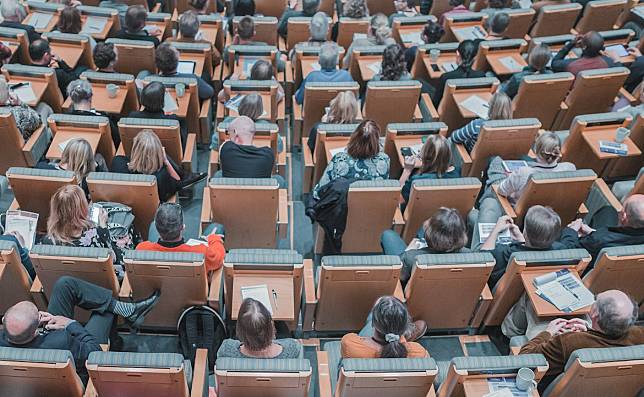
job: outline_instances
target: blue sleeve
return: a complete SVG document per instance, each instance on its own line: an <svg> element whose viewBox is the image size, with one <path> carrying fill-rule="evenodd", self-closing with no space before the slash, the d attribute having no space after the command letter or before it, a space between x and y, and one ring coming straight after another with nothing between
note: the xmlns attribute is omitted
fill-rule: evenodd
<svg viewBox="0 0 644 397"><path fill-rule="evenodd" d="M302 105L304 100L305 86L308 80L308 75L302 82L299 88L296 92L295 95L295 99L298 104Z"/></svg>
<svg viewBox="0 0 644 397"><path fill-rule="evenodd" d="M475 122L479 119L475 119L464 126L454 131L450 137L451 140L455 143L465 144L469 140L475 139Z"/></svg>
<svg viewBox="0 0 644 397"><path fill-rule="evenodd" d="M214 95L214 91L213 87L200 77L197 76L198 88L198 93L200 100L205 100L213 97Z"/></svg>

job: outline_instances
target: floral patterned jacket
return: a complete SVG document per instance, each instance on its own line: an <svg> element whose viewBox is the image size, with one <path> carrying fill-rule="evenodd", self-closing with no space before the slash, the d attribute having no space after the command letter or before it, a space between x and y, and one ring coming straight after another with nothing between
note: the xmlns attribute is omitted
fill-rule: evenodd
<svg viewBox="0 0 644 397"><path fill-rule="evenodd" d="M319 198L318 194L321 187L339 178L343 177L348 179L367 180L381 180L389 178L389 172L390 160L387 154L380 152L374 157L367 159L354 159L344 151L335 154L325 170L319 182L314 189L313 194L316 199Z"/></svg>

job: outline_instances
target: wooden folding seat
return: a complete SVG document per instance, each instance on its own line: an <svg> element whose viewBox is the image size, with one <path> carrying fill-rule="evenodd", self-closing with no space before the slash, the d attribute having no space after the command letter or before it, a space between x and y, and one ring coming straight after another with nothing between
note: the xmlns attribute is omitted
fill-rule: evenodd
<svg viewBox="0 0 644 397"><path fill-rule="evenodd" d="M404 47L409 47L424 43L422 40L422 32L425 25L430 21L437 22L437 18L433 15L419 15L410 17L402 15L394 15L392 22L392 36L398 43ZM416 40L410 40L412 37L406 35L413 34L418 36L414 38Z"/></svg>
<svg viewBox="0 0 644 397"><path fill-rule="evenodd" d="M3 240L0 243L0 314L4 314L8 308L21 301L32 301L30 291L32 280L22 264L18 248L15 243Z"/></svg>
<svg viewBox="0 0 644 397"><path fill-rule="evenodd" d="M132 174L127 174L104 172L93 172L88 175L86 180L89 187L91 197L93 202L106 201L120 203L131 207L135 218L134 222L137 230L146 238L149 226L154 218L155 214L160 202L158 194L156 177L154 175Z"/></svg>
<svg viewBox="0 0 644 397"><path fill-rule="evenodd" d="M541 124L536 118L525 118L523 119L501 120L484 121L480 133L472 150L469 154L463 144L454 144L455 150L453 156L462 167L462 176L481 178L488 166L490 158L498 156L506 160L517 160L528 154L538 134Z"/></svg>
<svg viewBox="0 0 644 397"><path fill-rule="evenodd" d="M366 0L366 4L369 11L370 15L376 15L377 13L381 13L385 15L392 15L395 11L394 7L393 2L390 2L378 0Z"/></svg>
<svg viewBox="0 0 644 397"><path fill-rule="evenodd" d="M574 27L575 31L582 34L591 31L604 31L613 29L616 23L618 18L626 5L627 0L594 0L587 3L581 17Z"/></svg>
<svg viewBox="0 0 644 397"><path fill-rule="evenodd" d="M408 147L418 145L422 145L428 136L438 134L445 136L447 135L447 125L441 122L425 122L421 123L389 123L386 128L384 147L383 151L390 157L390 178L394 179L399 177L402 171L404 163L404 158L400 152L403 147Z"/></svg>
<svg viewBox="0 0 644 397"><path fill-rule="evenodd" d="M562 224L567 224L575 219L591 188L598 176L590 169L580 169L576 171L560 172L539 172L531 174L520 198L513 207L507 198L498 194L498 185L493 186L505 215L509 215L519 225L523 224L523 219L529 208L535 205L542 205L549 206L560 216Z"/></svg>
<svg viewBox="0 0 644 397"><path fill-rule="evenodd" d="M83 385L76 372L74 360L71 352L67 350L47 349L29 349L17 347L0 347L0 383L2 387L0 391L0 397L27 397L40 396L63 397L83 397Z"/></svg>
<svg viewBox="0 0 644 397"><path fill-rule="evenodd" d="M0 175L4 175L10 167L34 167L41 158L43 157L51 139L50 134L46 131L44 126L39 127L30 137L26 142L16 124L15 119L9 108L2 108L0 111L0 134L4 149L2 149L0 159Z"/></svg>
<svg viewBox="0 0 644 397"><path fill-rule="evenodd" d="M644 154L633 157L626 157L620 158L614 161L611 167L607 170L606 175L608 177L624 177L626 176L631 177L638 174L638 172L644 163ZM644 114L640 113L638 117L633 122L632 126L630 127L631 133L629 137L640 149L644 149Z"/></svg>
<svg viewBox="0 0 644 397"><path fill-rule="evenodd" d="M456 357L446 364L439 363L443 379L436 394L439 397L447 397L466 396L464 383L469 380L505 377L515 377L519 369L524 368L529 368L535 372L535 379L538 383L548 370L548 363L545 357L541 354L524 354L522 355L498 356L468 357Z"/></svg>
<svg viewBox="0 0 644 397"><path fill-rule="evenodd" d="M450 11L453 7L449 4L449 0L436 0L432 2L429 14L435 16L439 18L446 12ZM468 9L470 9L470 0L464 0L464 6Z"/></svg>
<svg viewBox="0 0 644 397"><path fill-rule="evenodd" d="M555 122L555 128L560 129L567 128L571 123L574 117L580 115L604 112L612 106L617 95L628 75L630 73L628 69L624 67L613 67L613 68L586 70L579 73L576 78L575 84L563 103L561 105L561 110Z"/></svg>
<svg viewBox="0 0 644 397"><path fill-rule="evenodd" d="M378 73L369 66L376 64L380 67L383 58L383 54L386 47L385 45L369 45L367 46L354 46L351 55L349 70L354 81L358 82L364 88L367 82L373 78Z"/></svg>
<svg viewBox="0 0 644 397"><path fill-rule="evenodd" d="M280 18L286 8L288 4L287 0L256 0L256 14Z"/></svg>
<svg viewBox="0 0 644 397"><path fill-rule="evenodd" d="M91 47L88 36L84 34L74 34L54 32L43 33L43 37L49 41L50 47L52 52L61 58L72 68L80 65L88 67L90 69L95 69Z"/></svg>
<svg viewBox="0 0 644 397"><path fill-rule="evenodd" d="M92 85L94 93L93 98L94 100L93 105L99 108L108 104L104 103L112 101L115 99L104 100L98 96L98 91L105 89L108 84L113 84L119 86L119 90L123 90L126 92L121 111L117 115L125 116L132 111L139 110L139 105L137 89L135 82L135 76L130 74L112 73L106 73L91 71L89 70L82 73L80 77L82 79L88 80ZM108 111L111 115L114 112Z"/></svg>
<svg viewBox="0 0 644 397"><path fill-rule="evenodd" d="M575 24L583 8L582 4L574 3L564 4L548 5L541 8L537 16L534 24L530 30L530 36L533 38L538 37L568 34Z"/></svg>
<svg viewBox="0 0 644 397"><path fill-rule="evenodd" d="M310 32L309 28L312 17L290 17L287 22L288 26L288 34L286 40L286 49L290 51L292 49L299 43L308 41L310 37ZM329 28L327 34L327 39L330 40L331 28L333 23L330 17L329 20Z"/></svg>
<svg viewBox="0 0 644 397"><path fill-rule="evenodd" d="M288 222L287 189L279 189L278 182L271 178L211 178L208 187L204 189L201 219L202 228L213 222L224 224L226 228L226 248L275 248L279 238L285 238Z"/></svg>
<svg viewBox="0 0 644 397"><path fill-rule="evenodd" d="M334 83L328 82L316 83L307 83L305 88L304 101L302 105L297 104L295 100L293 100L294 133L292 138L293 142L300 142L302 136L307 136L314 124L320 121L325 112L325 107L329 106L331 100L335 98L339 92L346 91L352 91L358 99L360 86L357 82L347 83Z"/></svg>
<svg viewBox="0 0 644 397"><path fill-rule="evenodd" d="M28 0L26 3L29 13L22 23L28 25L33 26L36 31L40 33L49 32L55 29L58 23L60 12L64 9L65 5L63 4L43 2L42 1Z"/></svg>
<svg viewBox="0 0 644 397"><path fill-rule="evenodd" d="M508 40L500 40L482 41L479 45L479 50L473 64L473 68L480 71L493 71L495 75L499 76L510 75L521 71L527 64L520 54L525 52L527 48L527 42L522 39L510 39ZM511 69L503 63L510 62L517 68Z"/></svg>
<svg viewBox="0 0 644 397"><path fill-rule="evenodd" d="M277 359L233 358L219 357L215 362L215 375L217 382L217 395L223 397L252 397L257 396L278 397L307 397L311 385L312 369L309 359Z"/></svg>
<svg viewBox="0 0 644 397"><path fill-rule="evenodd" d="M461 41L464 39L461 29L464 29L476 27L483 37L478 38L484 38L485 33L485 29L483 29L484 24L488 17L486 13L470 12L466 13L459 13L445 16L443 24L445 29L445 33L440 41L445 43L452 42Z"/></svg>
<svg viewBox="0 0 644 397"><path fill-rule="evenodd" d="M408 203L403 214L405 225L402 235L403 239L407 242L411 241L425 221L428 219L442 207L456 208L462 216L466 216L474 206L477 197L481 188L481 182L476 178L469 177L465 178L435 179L424 179L413 181Z"/></svg>
<svg viewBox="0 0 644 397"><path fill-rule="evenodd" d="M277 103L279 82L272 80L229 80L223 82L223 88L231 99L239 95L245 96L249 94L259 94L262 98L262 103L265 114L261 115L260 119L269 120L273 123L279 123L284 127L285 111L285 105L284 101ZM227 116L238 116L237 112L222 105L217 108L217 121L220 122Z"/></svg>
<svg viewBox="0 0 644 397"><path fill-rule="evenodd" d="M262 46L248 45L231 45L227 47L228 55L228 62L225 66L224 71L224 77L233 74L243 75L246 79L250 78L250 71L254 63L258 60L262 59L272 63L276 79L278 76L277 64L278 52L277 47L273 45Z"/></svg>
<svg viewBox="0 0 644 397"><path fill-rule="evenodd" d="M321 46L311 46L306 43L301 43L294 46L295 53L293 61L294 75L294 87L299 88L303 79L305 79L311 71L315 70L313 64L317 64L318 69L320 64L318 63ZM338 47L339 55L338 60L339 64L345 53L344 47Z"/></svg>
<svg viewBox="0 0 644 397"><path fill-rule="evenodd" d="M154 59L155 48L153 42L138 40L131 40L115 38L110 38L105 41L114 45L118 52L119 56L115 69L120 73L135 75L144 70L152 71L156 71L156 65Z"/></svg>
<svg viewBox="0 0 644 397"><path fill-rule="evenodd" d="M389 396L423 397L435 395L433 384L438 374L438 368L434 358L413 358L391 359L387 358L369 359L355 359L341 358L341 341L330 341L324 344L324 350L317 352L320 387L320 397L357 397L378 394Z"/></svg>
<svg viewBox="0 0 644 397"><path fill-rule="evenodd" d="M271 16L268 14L262 14L266 16L252 16L255 26L255 35L253 38L254 41L265 43L270 46L277 46L278 42L278 35L277 31L278 23L278 18L282 15L281 14L276 17ZM233 35L237 30L237 26L239 22L243 17L239 16L233 17Z"/></svg>
<svg viewBox="0 0 644 397"><path fill-rule="evenodd" d="M509 25L504 33L504 36L512 39L524 39L530 29L531 26L536 13L533 8L529 8L525 9L512 9L502 11L509 15L510 19Z"/></svg>
<svg viewBox="0 0 644 397"><path fill-rule="evenodd" d="M519 299L525 291L521 276L521 272L542 270L549 271L555 271L563 269L573 270L581 275L592 259L589 253L584 249L567 249L563 250L539 251L525 251L512 254L504 274L492 290L493 300L483 322L485 326L499 326L511 308ZM562 220L562 224L566 222Z"/></svg>
<svg viewBox="0 0 644 397"><path fill-rule="evenodd" d="M544 36L532 37L529 45L528 52L532 51L535 47L541 44L547 45L553 57L555 56L560 49L564 47L567 42L573 40L575 36L571 34L567 33L563 34L548 36ZM567 56L570 57L571 53ZM570 3L573 4L578 4L576 3Z"/></svg>
<svg viewBox="0 0 644 397"><path fill-rule="evenodd" d="M197 349L194 367L180 354L172 353L95 352L90 353L86 365L90 378L88 389L92 389L97 396L123 395L153 395L159 397L208 397L208 378L209 370L207 360L208 354L206 349Z"/></svg>
<svg viewBox="0 0 644 397"><path fill-rule="evenodd" d="M212 43L219 52L223 54L226 33L223 26L223 18L220 14L201 15L198 16L201 25L200 29L205 39ZM220 78L220 75L215 74L215 78Z"/></svg>
<svg viewBox="0 0 644 397"><path fill-rule="evenodd" d="M197 168L196 165L197 158L196 151L196 134L188 134L188 136L185 149L182 145L180 133L180 126L178 120L152 119L130 118L121 118L118 123L121 140L121 144L125 155L129 157L131 152L134 140L137 134L144 129L149 129L155 132L161 141L167 155L186 170L190 171Z"/></svg>
<svg viewBox="0 0 644 397"><path fill-rule="evenodd" d="M97 40L104 40L108 37L117 33L121 29L121 25L118 11L115 9L98 7L87 5L82 5L77 8L81 11L82 20L84 25L82 32L89 34ZM119 58L123 56L123 54L119 54ZM97 29L102 26L101 30Z"/></svg>
<svg viewBox="0 0 644 397"><path fill-rule="evenodd" d="M364 102L364 115L365 119L370 119L376 122L379 126L381 131L381 135L384 136L388 124L393 123L408 122L414 119L415 114L421 113L416 111L421 93L421 83L417 81L370 81L367 85L367 89ZM430 101L428 96L426 102ZM396 106L392 106L395 102Z"/></svg>
<svg viewBox="0 0 644 397"><path fill-rule="evenodd" d="M388 255L353 256L334 255L323 257L318 273L314 275L312 266L305 262L305 310L303 320L303 331L356 331L362 328L371 309L378 298L385 295L393 295L399 285L400 273L402 266L399 256Z"/></svg>
<svg viewBox="0 0 644 397"><path fill-rule="evenodd" d="M194 43L174 41L168 41L172 46L178 50L180 55L179 60L182 61L191 61L195 63L194 74L204 78L207 80L213 80L215 77L213 67L213 45L206 43Z"/></svg>
<svg viewBox="0 0 644 397"><path fill-rule="evenodd" d="M512 103L513 109L513 117L517 118L534 117L539 120L545 129L550 129L557 115L560 110L560 106L566 97L575 79L574 75L568 72L560 72L562 73L544 74L535 74L524 77L519 87L518 93L514 98Z"/></svg>
<svg viewBox="0 0 644 397"><path fill-rule="evenodd" d="M373 180L371 181L356 181L351 184L348 192L347 203L348 208L346 226L342 240L342 253L368 253L381 252L380 237L382 231L395 227L399 229L403 221L398 205L398 201L401 188L397 180ZM315 253L321 253L323 248L324 231L318 224L316 240Z"/></svg>
<svg viewBox="0 0 644 397"><path fill-rule="evenodd" d="M370 22L369 18L363 18L355 19L357 18L340 17L339 19L337 43L347 51L354 39L354 34L360 34L367 35L370 28Z"/></svg>
<svg viewBox="0 0 644 397"><path fill-rule="evenodd" d="M561 397L574 395L591 397L611 395L634 396L641 392L644 375L644 344L634 346L590 348L579 349L573 352L565 365L565 371L551 383L542 395L546 397Z"/></svg>
<svg viewBox="0 0 644 397"><path fill-rule="evenodd" d="M417 51L411 71L413 78L417 80L423 79L432 82L437 82L438 80L446 70L452 70L456 62L456 53L459 43L446 43L426 44L417 46ZM439 59L435 62L430 59L430 53L434 49L440 50Z"/></svg>
<svg viewBox="0 0 644 397"><path fill-rule="evenodd" d="M417 256L410 278L405 289L406 303L411 316L415 320L421 319L432 325L432 330L445 329L478 329L492 299L492 295L487 284L488 279L495 263L494 257L488 252L434 254Z"/></svg>
<svg viewBox="0 0 644 397"><path fill-rule="evenodd" d="M62 94L59 88L54 68L35 66L28 66L20 64L6 64L2 66L2 72L8 82L12 84L24 82L29 83L32 89L35 99L30 101L24 101L29 105L35 107L41 101L46 103L52 107L55 112L59 112L62 110L63 98Z"/></svg>
<svg viewBox="0 0 644 397"><path fill-rule="evenodd" d="M149 26L156 26L160 29L162 33L159 39L162 43L166 39L174 35L172 30L175 23L172 20L172 14L163 12L148 12L146 20L146 24ZM146 2L148 0L138 0Z"/></svg>
<svg viewBox="0 0 644 397"><path fill-rule="evenodd" d="M439 121L446 123L450 132L463 126L473 119L479 117L459 104L475 94L487 103L489 101L499 85L499 80L493 77L485 77L483 78L451 79L446 82L442 99L438 107Z"/></svg>
<svg viewBox="0 0 644 397"><path fill-rule="evenodd" d="M87 140L95 153L100 153L105 159L108 164L110 164L115 154L114 144L111 135L110 123L108 117L98 116L91 116L64 114L51 114L48 119L48 123L53 135L52 143L47 153L47 158L58 159L62 154L61 144L75 138L83 138Z"/></svg>
<svg viewBox="0 0 644 397"><path fill-rule="evenodd" d="M584 277L583 282L591 292L598 294L605 291L613 289L617 289L629 295L636 302L641 303L644 299L644 285L640 282L644 276L644 245L632 245L628 246L612 247L602 249L596 259L592 270Z"/></svg>
<svg viewBox="0 0 644 397"><path fill-rule="evenodd" d="M21 29L4 27L0 27L0 40L11 50L12 54L7 62L19 60L22 63L27 65L31 64L31 60L28 49L30 43L28 37L26 30Z"/></svg>
<svg viewBox="0 0 644 397"><path fill-rule="evenodd" d="M145 318L142 328L146 329L169 330L176 330L177 320L181 314L187 307L195 305L206 305L208 296L208 285L207 274L204 262L204 255L200 254L183 252L138 251L128 250L124 256L124 262L126 273L119 294L120 300L140 300L149 297L156 289L162 293L156 305Z"/></svg>
<svg viewBox="0 0 644 397"><path fill-rule="evenodd" d="M39 214L38 223L38 231L46 231L46 222L49 214L50 204L50 199L59 188L65 185L73 184L77 183L73 172L69 171L36 169L32 168L12 167L7 170L6 175L14 195L14 202L12 208L16 206L19 209L37 213Z"/></svg>

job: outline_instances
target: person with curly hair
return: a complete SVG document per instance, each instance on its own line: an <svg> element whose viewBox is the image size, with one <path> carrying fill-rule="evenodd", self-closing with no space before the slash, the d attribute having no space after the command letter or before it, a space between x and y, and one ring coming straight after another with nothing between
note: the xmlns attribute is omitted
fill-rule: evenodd
<svg viewBox="0 0 644 397"><path fill-rule="evenodd" d="M344 4L340 9L342 9L342 16L345 17L357 19L364 18L369 16L369 10L365 0L347 0Z"/></svg>
<svg viewBox="0 0 644 397"><path fill-rule="evenodd" d="M372 81L397 81L412 80L412 77L407 70L403 48L398 44L391 44L384 49L381 67L381 71L373 77Z"/></svg>
<svg viewBox="0 0 644 397"><path fill-rule="evenodd" d="M118 55L117 48L111 43L99 42L96 46L93 51L93 57L94 63L98 69L97 72L108 73L116 73L115 66L118 61Z"/></svg>

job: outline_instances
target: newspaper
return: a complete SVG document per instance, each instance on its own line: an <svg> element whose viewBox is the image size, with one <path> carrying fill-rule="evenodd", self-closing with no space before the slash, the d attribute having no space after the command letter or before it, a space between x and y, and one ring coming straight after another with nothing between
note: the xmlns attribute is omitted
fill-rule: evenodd
<svg viewBox="0 0 644 397"><path fill-rule="evenodd" d="M19 210L9 210L6 212L5 233L14 232L20 235L23 239L25 244L24 248L30 251L34 243L39 214L31 212Z"/></svg>
<svg viewBox="0 0 644 397"><path fill-rule="evenodd" d="M496 224L497 223L479 223L478 226L480 243L484 243L490 235ZM512 241L511 235L509 229L508 229L498 235L496 243L498 244L502 244L506 245L511 243Z"/></svg>
<svg viewBox="0 0 644 397"><path fill-rule="evenodd" d="M163 107L164 113L171 113L175 112L180 109L176 100L170 93L166 91L164 97L164 105Z"/></svg>
<svg viewBox="0 0 644 397"><path fill-rule="evenodd" d="M441 64L440 63L440 67L443 71L444 72L449 72L457 69L459 64L451 62L446 62Z"/></svg>
<svg viewBox="0 0 644 397"><path fill-rule="evenodd" d="M261 285L241 287L242 300L249 298L251 298L258 301L264 305L272 315L273 314L273 310L270 299L268 288L269 287L265 284Z"/></svg>
<svg viewBox="0 0 644 397"><path fill-rule="evenodd" d="M482 98L476 95L472 95L459 104L482 119L488 119L489 106L488 102Z"/></svg>
<svg viewBox="0 0 644 397"><path fill-rule="evenodd" d="M522 391L517 388L515 378L499 377L501 378L488 378L487 380L489 388L491 393L487 394L487 396L503 397L507 396L518 397L530 397L531 393L527 391ZM501 394L491 394L493 393L497 393L501 391Z"/></svg>
<svg viewBox="0 0 644 397"><path fill-rule="evenodd" d="M594 302L594 295L582 284L580 280L576 277L567 269L563 269L558 271L545 274L534 279L533 283L536 288L536 293L544 299L552 304L560 310L567 313L572 312L590 305Z"/></svg>

